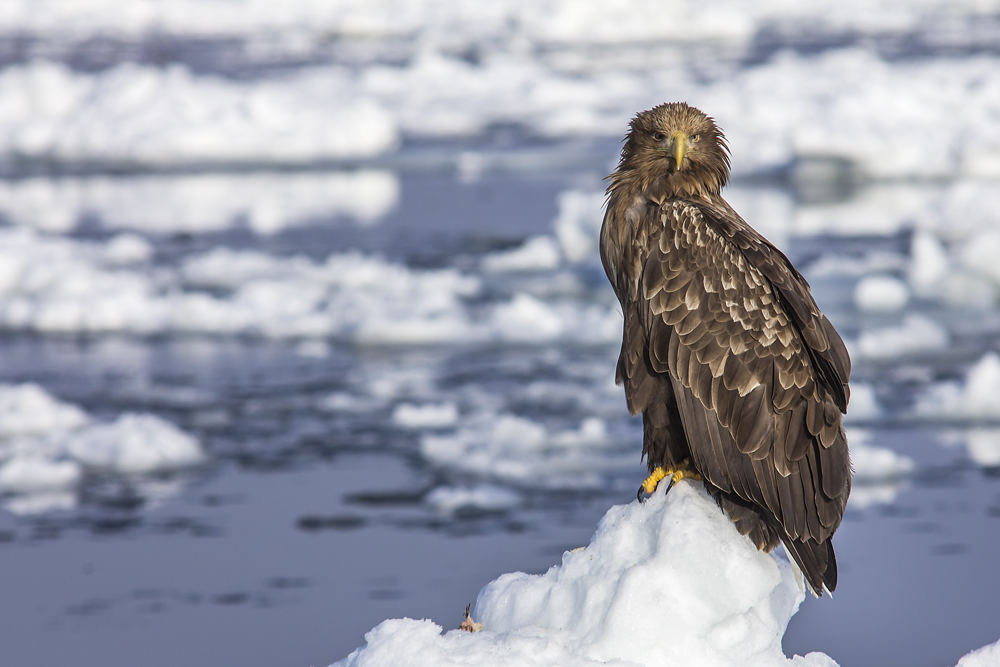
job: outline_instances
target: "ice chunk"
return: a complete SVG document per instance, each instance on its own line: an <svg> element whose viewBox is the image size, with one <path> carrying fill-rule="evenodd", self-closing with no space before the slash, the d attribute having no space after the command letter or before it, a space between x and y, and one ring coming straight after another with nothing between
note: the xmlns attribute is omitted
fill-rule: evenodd
<svg viewBox="0 0 1000 667"><path fill-rule="evenodd" d="M901 310L907 303L909 299L909 290L905 283L897 278L887 275L875 275L863 278L856 286L854 293L854 300L856 305L860 310L874 312L893 312Z"/></svg>
<svg viewBox="0 0 1000 667"><path fill-rule="evenodd" d="M526 418L504 413L499 415L483 414L470 419L455 434L426 436L421 440L421 454L433 465L456 471L476 474L514 484L535 485L545 488L598 488L607 474L635 467L637 455L633 452L622 452L608 436L603 420L593 417L583 420L577 430L551 430L541 424Z"/></svg>
<svg viewBox="0 0 1000 667"><path fill-rule="evenodd" d="M943 415L970 419L1000 416L1000 353L988 352L970 368L963 383L949 382L941 383L931 386L917 401L915 409L919 415Z"/></svg>
<svg viewBox="0 0 1000 667"><path fill-rule="evenodd" d="M449 402L437 405L427 405L419 406L407 403L397 405L392 414L392 421L401 426L414 429L429 428L440 428L454 425L458 419L458 409L454 403Z"/></svg>
<svg viewBox="0 0 1000 667"><path fill-rule="evenodd" d="M850 391L851 395L847 413L844 418L844 422L849 422L870 420L876 418L880 414L880 410L874 388L871 384L859 382L852 382L850 386Z"/></svg>
<svg viewBox="0 0 1000 667"><path fill-rule="evenodd" d="M54 432L73 430L88 423L88 417L79 407L62 402L52 396L37 384L27 383L18 385L0 385L0 437L5 439L28 436L38 436Z"/></svg>
<svg viewBox="0 0 1000 667"><path fill-rule="evenodd" d="M78 463L71 461L57 461L42 457L28 454L16 456L0 466L0 492L25 494L47 492L63 489L74 488L82 477L82 470Z"/></svg>
<svg viewBox="0 0 1000 667"><path fill-rule="evenodd" d="M20 514L72 506L76 500L68 501L88 470L98 470L104 473L134 475L175 469L200 464L205 456L198 441L162 419L150 414L124 414L112 423L95 422L76 406L59 401L36 384L0 385L0 493L20 495L12 509Z"/></svg>
<svg viewBox="0 0 1000 667"><path fill-rule="evenodd" d="M736 528L699 485L680 481L665 498L663 484L649 501L611 508L600 523L588 547L563 554L562 562L542 575L506 574L481 589L473 617L484 626L477 634L456 630L443 634L433 622L404 619L386 620L366 635L366 644L335 665L339 667L379 667L399 664L436 666L449 664L567 666L609 664L648 665L681 664L696 667L739 665L835 667L833 659L819 652L788 660L781 651L781 639L789 620L805 596L791 565L778 555L761 553Z"/></svg>
<svg viewBox="0 0 1000 667"><path fill-rule="evenodd" d="M186 232L195 233L212 232L244 225L256 233L268 234L310 222L344 216L366 224L375 221L392 209L399 197L399 180L390 172L375 169L345 172L294 173L210 174L116 178L102 177L52 179L37 178L0 182L0 211L10 222L47 231L69 231L83 219L95 221L108 229L127 229L156 233Z"/></svg>
<svg viewBox="0 0 1000 667"><path fill-rule="evenodd" d="M604 192L571 190L562 193L557 197L558 214L553 226L563 254L570 262L578 262L597 255L598 249L599 235L603 218Z"/></svg>
<svg viewBox="0 0 1000 667"><path fill-rule="evenodd" d="M554 239L549 236L536 236L528 239L519 247L509 251L489 254L483 258L482 263L483 270L490 272L511 272L549 270L557 268L561 262L561 256L559 248Z"/></svg>
<svg viewBox="0 0 1000 667"><path fill-rule="evenodd" d="M908 281L915 293L921 295L933 294L939 290L949 271L950 265L949 259L945 249L939 239L930 232L922 230L914 233L911 243L911 257L908 269Z"/></svg>
<svg viewBox="0 0 1000 667"><path fill-rule="evenodd" d="M434 489L425 497L425 502L436 511L442 514L451 515L462 510L475 510L493 512L511 509L520 504L521 498L519 494L507 488L494 485L485 484L472 487L449 487L442 486Z"/></svg>
<svg viewBox="0 0 1000 667"><path fill-rule="evenodd" d="M915 463L911 458L897 453L887 448L869 446L851 441L850 447L851 462L854 469L854 479L856 483L862 484L894 480L911 475L915 468Z"/></svg>
<svg viewBox="0 0 1000 667"><path fill-rule="evenodd" d="M923 315L908 315L900 326L865 330L859 337L856 348L859 354L873 358L888 358L923 352L942 350L948 346L950 337L946 329Z"/></svg>
<svg viewBox="0 0 1000 667"><path fill-rule="evenodd" d="M76 73L59 64L40 61L6 68L0 74L0 96L6 103L0 110L0 154L15 154L24 159L139 163L152 166L198 163L288 163L373 156L395 148L398 139L395 121L380 104L358 90L348 70L335 68L318 73L309 71L276 81L262 80L250 82L196 75L179 65L163 69L126 63L95 74Z"/></svg>
<svg viewBox="0 0 1000 667"><path fill-rule="evenodd" d="M153 249L149 242L140 236L129 233L121 233L110 239L105 249L105 261L112 265L124 265L145 262L153 256Z"/></svg>
<svg viewBox="0 0 1000 667"><path fill-rule="evenodd" d="M1000 429L990 428L969 429L964 436L969 457L979 466L990 468L1000 466Z"/></svg>
<svg viewBox="0 0 1000 667"><path fill-rule="evenodd" d="M195 465L204 461L204 455L197 441L168 422L154 415L126 413L110 424L94 424L69 436L66 448L69 455L87 467L126 473L144 473L181 468Z"/></svg>

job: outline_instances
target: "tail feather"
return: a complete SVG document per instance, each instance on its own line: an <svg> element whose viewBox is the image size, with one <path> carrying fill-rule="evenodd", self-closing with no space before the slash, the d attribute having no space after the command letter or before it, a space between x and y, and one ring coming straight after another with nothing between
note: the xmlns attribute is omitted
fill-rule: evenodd
<svg viewBox="0 0 1000 667"><path fill-rule="evenodd" d="M824 590L831 593L837 588L837 567L835 555L831 539L821 543L812 541L792 540L783 534L782 541L786 550L800 567L811 590L818 596L822 596Z"/></svg>

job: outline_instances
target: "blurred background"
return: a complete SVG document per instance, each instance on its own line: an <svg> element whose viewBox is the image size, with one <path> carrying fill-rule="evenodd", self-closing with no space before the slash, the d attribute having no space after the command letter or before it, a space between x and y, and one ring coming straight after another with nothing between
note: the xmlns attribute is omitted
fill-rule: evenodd
<svg viewBox="0 0 1000 667"><path fill-rule="evenodd" d="M785 634L786 653L823 651L842 663L942 667L1000 636L1000 277L1000 3L985 0L657 1L212 0L4 0L0 9L0 662L11 664L325 666L347 655L381 619L410 615L455 628L483 585L505 571L542 572L587 540L609 506L630 501L643 475L640 422L629 417L613 378L621 316L596 254L604 186L633 113L666 101L685 100L715 117L730 139L734 178L724 195L747 220L785 251L811 282L817 300L848 342L855 365L847 424L857 481L836 543L842 578L834 600L807 600Z"/></svg>

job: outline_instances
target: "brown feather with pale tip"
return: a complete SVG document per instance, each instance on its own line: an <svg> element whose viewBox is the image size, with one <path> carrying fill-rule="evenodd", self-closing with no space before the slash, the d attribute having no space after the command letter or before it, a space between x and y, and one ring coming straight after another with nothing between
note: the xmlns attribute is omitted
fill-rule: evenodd
<svg viewBox="0 0 1000 667"><path fill-rule="evenodd" d="M643 452L649 467L674 467L688 458L721 508L759 548L769 550L782 541L816 595L837 586L836 562L831 539L841 521L851 486L850 456L840 418L849 400L850 359L841 338L815 303L808 284L785 255L752 229L720 195L729 178L729 152L723 135L711 118L687 104L674 102L640 113L632 120L617 170L611 175L606 213L601 233L601 258L625 314L623 341L616 377L624 387L630 412L643 414Z"/></svg>

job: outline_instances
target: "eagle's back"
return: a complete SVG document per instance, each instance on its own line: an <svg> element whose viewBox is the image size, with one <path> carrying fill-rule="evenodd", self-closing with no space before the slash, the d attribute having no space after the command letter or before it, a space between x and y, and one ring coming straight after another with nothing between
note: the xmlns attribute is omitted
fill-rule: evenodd
<svg viewBox="0 0 1000 667"><path fill-rule="evenodd" d="M841 521L850 487L850 465L840 412L846 408L850 361L842 341L813 300L807 283L783 255L748 225L720 197L695 200L659 197L654 189L628 199L612 191L601 237L601 259L622 305L625 322L616 380L624 384L630 412L644 414L644 449L650 467L673 466L690 457L723 508L760 548L771 549L782 539L816 591L836 586L836 566L829 540Z"/></svg>

